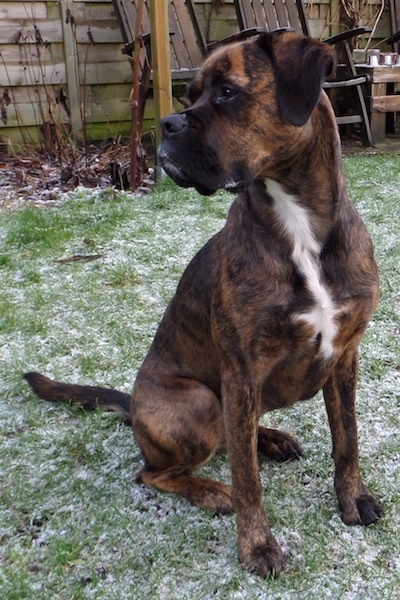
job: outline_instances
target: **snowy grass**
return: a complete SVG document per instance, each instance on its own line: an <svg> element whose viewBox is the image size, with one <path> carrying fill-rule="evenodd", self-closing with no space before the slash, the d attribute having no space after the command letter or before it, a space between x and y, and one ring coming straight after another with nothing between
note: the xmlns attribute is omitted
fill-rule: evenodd
<svg viewBox="0 0 400 600"><path fill-rule="evenodd" d="M352 196L373 235L381 273L382 300L364 340L358 405L362 472L372 491L381 499L386 517L369 528L347 528L340 520L333 489L329 431L321 397L269 416L268 423L293 431L303 443L306 456L296 464L262 464L264 499L274 532L284 550L287 564L280 579L268 582L242 570L237 561L234 518L211 516L174 497L134 484L141 460L130 431L111 414L87 414L77 407L59 407L36 400L21 379L21 372L34 369L65 380L112 385L129 392L137 369L148 348L158 322L183 269L195 252L222 225L231 197L220 193L210 199L167 185L144 198L111 191L76 191L56 207L23 209L0 214L0 417L1 452L0 545L0 597L9 600L90 599L129 600L343 599L394 600L400 598L400 419L399 415L400 345L400 249L399 244L400 156L361 155L345 159ZM226 457L218 456L202 473L227 482L230 478ZM99 253L101 257L94 261L55 262L75 255Z"/></svg>

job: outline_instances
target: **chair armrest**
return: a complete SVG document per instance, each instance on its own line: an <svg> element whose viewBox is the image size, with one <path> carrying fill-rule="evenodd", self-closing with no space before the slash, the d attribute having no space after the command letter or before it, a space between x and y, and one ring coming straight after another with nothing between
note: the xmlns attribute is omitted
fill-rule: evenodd
<svg viewBox="0 0 400 600"><path fill-rule="evenodd" d="M348 30L337 35L324 39L324 42L329 43L327 44L333 45L337 43L345 41L353 37L356 37L364 34L369 33L373 30L370 28L361 27L349 30Z"/></svg>
<svg viewBox="0 0 400 600"><path fill-rule="evenodd" d="M384 42L388 43L390 45L395 43L400 40L400 31L398 31L391 36L385 39Z"/></svg>
<svg viewBox="0 0 400 600"><path fill-rule="evenodd" d="M132 42L125 44L125 46L121 49L121 53L129 56L132 57L134 52L135 43L133 40ZM143 46L148 47L150 46L151 38L151 33L147 33L142 36L142 42ZM175 32L171 31L169 33L170 37Z"/></svg>
<svg viewBox="0 0 400 600"><path fill-rule="evenodd" d="M368 75L358 76L346 77L335 79L325 81L323 85L323 89L341 88L346 87L351 87L367 83L369 79Z"/></svg>

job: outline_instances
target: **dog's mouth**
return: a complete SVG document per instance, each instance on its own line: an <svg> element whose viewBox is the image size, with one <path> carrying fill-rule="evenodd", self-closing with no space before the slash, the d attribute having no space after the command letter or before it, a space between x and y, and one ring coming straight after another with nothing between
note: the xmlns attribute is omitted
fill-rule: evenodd
<svg viewBox="0 0 400 600"><path fill-rule="evenodd" d="M185 172L180 165L176 165L167 154L161 151L159 155L160 164L168 176L179 186L185 188L194 187L201 195L211 195L216 192L218 188L209 187L196 181Z"/></svg>
<svg viewBox="0 0 400 600"><path fill-rule="evenodd" d="M191 176L179 165L174 162L166 152L159 151L159 156L160 164L168 176L179 186L185 188L193 187L201 194L206 196L214 194L219 189L224 189L232 193L239 193L244 191L248 186L249 183L239 178L231 178L220 184L215 186L204 185Z"/></svg>

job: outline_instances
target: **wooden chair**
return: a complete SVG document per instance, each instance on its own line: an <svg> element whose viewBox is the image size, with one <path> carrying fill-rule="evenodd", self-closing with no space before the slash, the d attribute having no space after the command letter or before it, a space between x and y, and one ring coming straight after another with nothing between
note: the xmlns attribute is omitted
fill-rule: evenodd
<svg viewBox="0 0 400 600"><path fill-rule="evenodd" d="M383 41L391 47L393 52L400 52L400 0L389 0L389 10L391 30L391 35ZM386 130L390 133L394 134L396 131L396 117L398 113L395 109L393 112L386 112ZM396 84L388 83L387 86L387 92L391 95L396 95Z"/></svg>
<svg viewBox="0 0 400 600"><path fill-rule="evenodd" d="M291 28L304 35L311 36L310 28L303 0L234 0L238 22L240 29L265 28L272 30L282 28ZM367 108L363 94L362 85L366 83L367 77L358 75L355 68L349 43L350 39L370 31L365 28L356 28L326 39L324 41L337 47L344 62L343 77L337 77L326 82L324 86L328 93L330 89L351 88L355 94L357 114L336 115L338 126L358 122L361 126L362 140L365 146L372 146L371 131Z"/></svg>
<svg viewBox="0 0 400 600"><path fill-rule="evenodd" d="M171 71L172 83L175 88L175 94L182 93L188 81L192 79L195 72L201 65L207 53L207 47L195 15L193 0L168 0L168 4L170 31ZM142 38L140 62L141 70L139 97L139 113L141 122L144 113L145 101L151 85L151 58L150 35L149 0L145 0L142 21L141 34ZM124 42L123 53L132 58L134 50L137 13L137 0L112 0L113 5Z"/></svg>
<svg viewBox="0 0 400 600"><path fill-rule="evenodd" d="M389 0L390 22L392 35L384 41L391 46L394 52L400 52L400 4L399 0Z"/></svg>

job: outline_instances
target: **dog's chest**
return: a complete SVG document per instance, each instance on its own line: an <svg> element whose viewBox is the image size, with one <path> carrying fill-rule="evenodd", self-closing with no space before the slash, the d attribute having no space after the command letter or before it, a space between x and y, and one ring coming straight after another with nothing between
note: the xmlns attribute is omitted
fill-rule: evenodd
<svg viewBox="0 0 400 600"><path fill-rule="evenodd" d="M319 346L320 352L325 360L331 359L334 352L334 341L338 333L337 317L339 313L339 308L334 301L327 286L324 282L320 258L321 248L313 232L310 215L306 209L299 205L295 198L285 193L279 184L268 179L266 183L268 191L274 200L274 211L290 241L292 249L291 258L297 271L303 279L306 288L312 297L313 303L308 309L295 312L292 317L294 324L303 323L309 326L311 331L310 342L318 338L320 342Z"/></svg>

